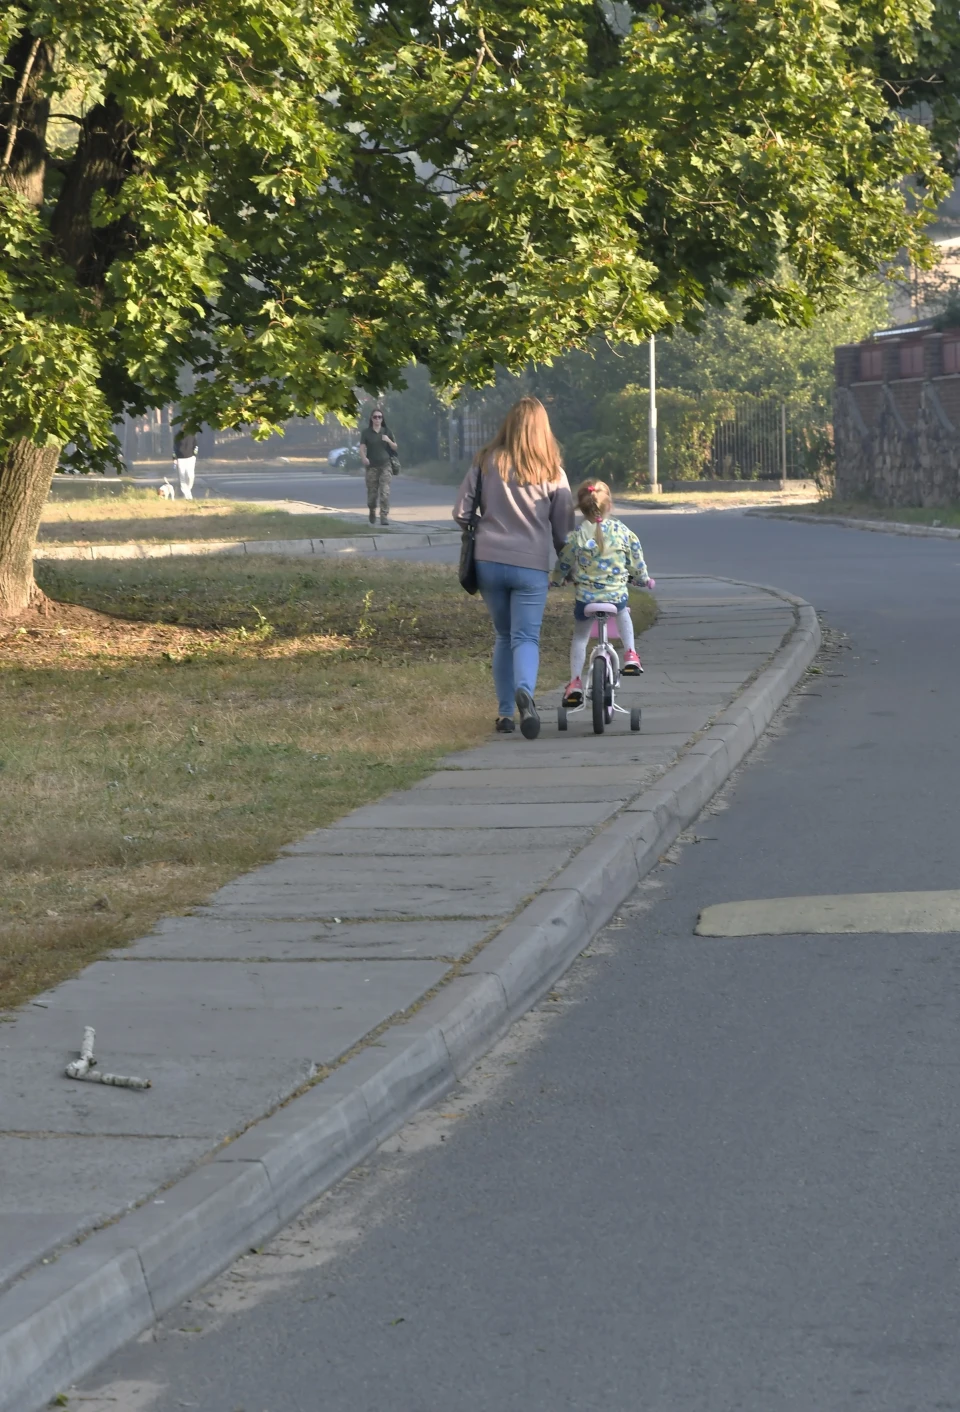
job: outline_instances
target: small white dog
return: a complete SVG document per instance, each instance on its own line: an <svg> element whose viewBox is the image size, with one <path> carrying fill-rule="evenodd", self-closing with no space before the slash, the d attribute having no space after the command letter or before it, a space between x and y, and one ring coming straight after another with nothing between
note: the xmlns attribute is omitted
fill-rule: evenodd
<svg viewBox="0 0 960 1412"><path fill-rule="evenodd" d="M168 500L172 500L176 497L174 488L167 478L164 478L164 483L158 488L158 492L159 497Z"/></svg>

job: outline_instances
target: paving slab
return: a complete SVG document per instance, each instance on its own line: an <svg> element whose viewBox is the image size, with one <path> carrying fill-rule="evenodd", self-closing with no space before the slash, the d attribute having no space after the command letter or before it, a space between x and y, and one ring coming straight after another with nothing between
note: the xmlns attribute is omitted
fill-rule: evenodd
<svg viewBox="0 0 960 1412"><path fill-rule="evenodd" d="M687 744L692 734L711 718L707 712L696 713L695 718L700 724L687 730L646 729L648 711L659 717L659 726L665 726L666 715L656 709L643 706L644 730L641 737L629 732L621 736L603 735L602 766L597 763L596 739L587 717L572 716L566 737L558 736L558 742L549 752L538 756L523 752L523 769L551 769L564 766L606 768L611 761L631 768L639 764L655 763L665 768ZM476 751L448 757L443 764L457 770L475 765L496 767L503 762L504 752L499 744L479 747ZM539 830L508 829L496 831L503 838L517 838L517 846L522 848L524 837L529 836L542 843L543 835ZM587 719L589 738L572 738L570 733L581 719ZM583 830L568 831L574 840L573 847L582 847L584 840ZM561 833L560 829L553 829L550 836L551 844ZM448 835L435 830L442 838Z"/></svg>
<svg viewBox="0 0 960 1412"><path fill-rule="evenodd" d="M617 783L605 783L594 780L588 766L581 771L582 779L569 778L563 783L538 785L526 784L521 787L469 785L456 790L458 807L468 810L475 806L497 804L512 805L521 793L526 804L557 804L561 805L590 803L621 802L633 796L639 787L658 773L655 769L630 776L622 776ZM410 792L416 799L423 800L442 797L435 788L416 787Z"/></svg>
<svg viewBox="0 0 960 1412"><path fill-rule="evenodd" d="M745 643L757 646L779 645L784 635L784 615L778 612L771 615L755 615L739 614L736 626L721 618L713 619L686 620L677 628L672 655L692 644L699 650L704 647L714 647L726 644L741 646Z"/></svg>
<svg viewBox="0 0 960 1412"><path fill-rule="evenodd" d="M392 1015L409 1007L444 976L446 966L437 962L413 960L380 965L373 962L289 962L281 965L222 962L98 962L42 998L45 1006L30 1005L16 1021L17 1046L39 1049L57 1058L56 1066L47 1069L37 1091L41 1096L60 1073L87 1024L97 1029L97 1047L113 1072L141 1073L150 1057L175 1053L196 1058L240 1059L253 1055L329 1064ZM218 1096L209 1090L197 1103L216 1105ZM251 1064L250 1083L259 1083L255 1064Z"/></svg>
<svg viewBox="0 0 960 1412"><path fill-rule="evenodd" d="M538 848L504 854L482 854L474 859L469 853L435 856L392 854L380 860L373 872L368 858L338 857L335 862L324 856L285 856L258 869L255 874L225 885L211 897L209 905L214 908L236 896L237 891L256 887L339 888L343 886L360 889L369 898L375 893L389 909L403 886L438 887L455 891L480 887L492 890L506 883L520 882L526 885L538 885L556 871L569 854L567 849L544 848L542 844L549 839L549 833Z"/></svg>
<svg viewBox="0 0 960 1412"><path fill-rule="evenodd" d="M661 738L675 740L679 737L683 743L677 748L682 749L692 736L706 728L716 713L711 708L698 711L687 710L679 711L669 707L661 708L644 705L642 709L642 736L648 741L659 743ZM592 744L595 740L589 713L580 713L569 717L564 748L571 749L586 741Z"/></svg>
<svg viewBox="0 0 960 1412"><path fill-rule="evenodd" d="M560 686L539 696L544 728L534 743L514 734L450 756L417 786L362 808L284 848L277 860L231 882L187 916L175 917L29 1004L0 1029L0 1280L15 1281L0 1299L0 1412L31 1412L83 1368L272 1228L398 1126L406 1113L437 1096L569 962L737 762L817 648L816 616L787 596L726 580L662 580L659 621L641 640L646 674L623 682L622 701L643 708L643 730L635 735L621 718L599 738L586 712L571 716L567 733L556 730ZM96 1026L99 1061L114 1072L142 1074L154 1084L146 1093L73 1082L62 1074L88 1024ZM67 1354L42 1344L68 1317L63 1309L44 1323L44 1298L66 1299L77 1320ZM74 1296L69 1270L85 1281L103 1277L99 1292ZM743 687L773 661L780 686ZM75 1239L82 1243L41 1270L38 1263ZM23 1344L8 1342L24 1319ZM748 702L738 714L723 716L735 701ZM119 1217L106 1231L83 1234Z"/></svg>
<svg viewBox="0 0 960 1412"><path fill-rule="evenodd" d="M753 664L769 655L746 650L739 644L728 643L720 645L701 646L698 650L696 669L709 669L715 671L724 668L730 671L735 669L738 674L745 668L749 669ZM668 675L672 678L676 669L672 667L667 667ZM773 652L778 644L773 644L769 650Z"/></svg>
<svg viewBox="0 0 960 1412"><path fill-rule="evenodd" d="M540 829L517 827L459 830L454 834L445 829L415 829L369 828L360 832L335 825L327 829L317 830L281 850L284 856L303 854L389 857L396 854L419 857L450 855L510 854L544 846L544 837ZM549 841L552 848L571 856L583 843L583 829L560 827L551 830Z"/></svg>
<svg viewBox="0 0 960 1412"><path fill-rule="evenodd" d="M477 885L456 890L438 885L394 885L387 894L377 894L368 884L352 886L332 883L328 885L270 887L255 882L231 884L229 893L210 908L208 915L221 917L232 916L279 919L326 918L382 919L469 917L495 917L513 911L538 885L515 881L499 885L496 890Z"/></svg>
<svg viewBox="0 0 960 1412"><path fill-rule="evenodd" d="M52 1251L77 1237L84 1229L73 1214L36 1213L18 1210L10 1213L0 1213L0 1289L4 1288L24 1270L39 1262Z"/></svg>
<svg viewBox="0 0 960 1412"><path fill-rule="evenodd" d="M460 958L483 940L491 928L484 920L363 922L252 921L244 917L226 919L195 915L164 920L154 933L112 953L113 959L252 960L284 962L292 960Z"/></svg>
<svg viewBox="0 0 960 1412"><path fill-rule="evenodd" d="M522 766L511 769L476 769L442 770L422 781L417 787L417 791L459 789L498 790L514 786L526 788L530 786L544 787L583 786L586 782L599 786L620 785L626 780L642 780L649 772L649 767L644 764L643 757L634 753L633 758L622 765L602 765L584 755L582 764L557 766L545 759L539 767Z"/></svg>
<svg viewBox="0 0 960 1412"><path fill-rule="evenodd" d="M159 1185L183 1173L210 1149L205 1139L157 1138L128 1141L118 1136L59 1136L0 1137L0 1168L5 1176L0 1188L0 1212L9 1217L22 1213L64 1216L94 1224L139 1201L145 1172Z"/></svg>
<svg viewBox="0 0 960 1412"><path fill-rule="evenodd" d="M736 633L726 631L722 623L691 626L682 631L683 657L691 656L698 661L705 653L718 652L753 653L776 650L783 638L782 620L771 624L766 622L753 624Z"/></svg>
<svg viewBox="0 0 960 1412"><path fill-rule="evenodd" d="M146 1092L64 1079L63 1069L73 1055L69 1050L47 1051L30 1047L2 1057L4 1083L0 1099L0 1133L31 1133L37 1129L37 1105L41 1098L44 1132L63 1135L205 1140L207 1146L229 1138L312 1079L317 1067L312 1058L283 1059L269 1053L262 1056L253 1077L247 1057L226 1059L202 1055L125 1055L105 1049L103 1062L109 1070L144 1074L147 1067L153 1087ZM212 1101L197 1101L205 1089ZM4 1200L0 1183L0 1211ZM121 1069L121 1060L131 1067Z"/></svg>
<svg viewBox="0 0 960 1412"><path fill-rule="evenodd" d="M536 827L543 829L568 827L572 824L585 828L596 826L617 813L617 803L590 803L572 804L561 812L549 805L527 804L500 805L482 803L465 810L454 804L410 803L393 802L366 806L340 821L340 828L393 827L458 829L463 828L510 826Z"/></svg>

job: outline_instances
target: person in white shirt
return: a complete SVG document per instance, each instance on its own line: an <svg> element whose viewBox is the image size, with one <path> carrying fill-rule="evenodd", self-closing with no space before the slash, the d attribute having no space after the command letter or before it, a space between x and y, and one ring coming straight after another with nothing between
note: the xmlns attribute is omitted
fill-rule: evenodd
<svg viewBox="0 0 960 1412"><path fill-rule="evenodd" d="M182 433L176 438L174 450L174 460L178 475L182 496L187 499L193 499L193 489L197 456L197 438L193 432Z"/></svg>

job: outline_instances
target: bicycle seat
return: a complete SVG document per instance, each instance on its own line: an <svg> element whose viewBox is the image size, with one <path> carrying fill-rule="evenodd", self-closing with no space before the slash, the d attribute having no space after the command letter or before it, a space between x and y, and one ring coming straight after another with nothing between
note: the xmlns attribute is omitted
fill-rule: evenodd
<svg viewBox="0 0 960 1412"><path fill-rule="evenodd" d="M586 617L594 617L601 614L608 615L617 615L618 609L613 603L586 603L584 610Z"/></svg>

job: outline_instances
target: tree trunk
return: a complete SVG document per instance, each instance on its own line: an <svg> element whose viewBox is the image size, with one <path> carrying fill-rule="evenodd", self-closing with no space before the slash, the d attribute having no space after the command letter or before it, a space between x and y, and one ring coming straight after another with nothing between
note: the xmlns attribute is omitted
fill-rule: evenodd
<svg viewBox="0 0 960 1412"><path fill-rule="evenodd" d="M7 73L0 87L0 181L18 194L32 207L39 209L43 202L47 161L46 138L50 104L45 82L52 68L52 47L44 40L39 40L27 30L22 30L3 59Z"/></svg>
<svg viewBox="0 0 960 1412"><path fill-rule="evenodd" d="M59 448L40 447L25 439L19 439L0 449L0 619L16 616L42 596L34 580L33 551L42 511L59 457Z"/></svg>

